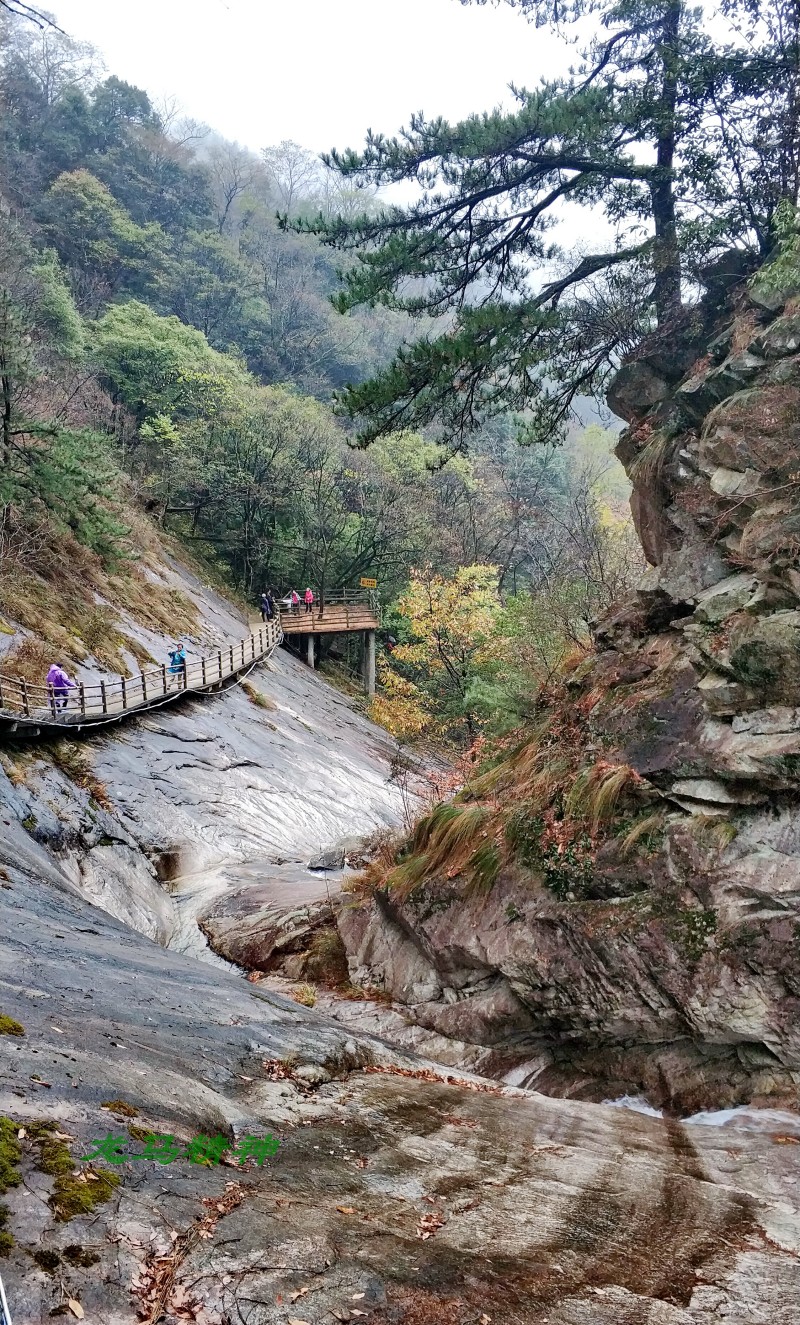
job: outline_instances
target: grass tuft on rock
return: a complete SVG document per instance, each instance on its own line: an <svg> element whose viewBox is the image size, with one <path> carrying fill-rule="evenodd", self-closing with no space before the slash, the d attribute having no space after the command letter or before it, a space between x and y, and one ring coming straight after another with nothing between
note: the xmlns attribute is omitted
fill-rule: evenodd
<svg viewBox="0 0 800 1325"><path fill-rule="evenodd" d="M120 1099L115 1099L101 1104L102 1108L110 1111L120 1117L134 1118L139 1116L139 1112L135 1107Z"/></svg>
<svg viewBox="0 0 800 1325"><path fill-rule="evenodd" d="M242 689L252 703L259 708L269 711L275 711L277 708L277 704L271 697L264 694L250 683L246 681L242 683Z"/></svg>
<svg viewBox="0 0 800 1325"><path fill-rule="evenodd" d="M15 1036L20 1037L25 1035L24 1025L15 1019L7 1015L0 1013L0 1034Z"/></svg>
<svg viewBox="0 0 800 1325"><path fill-rule="evenodd" d="M334 988L347 984L349 980L349 973L346 950L338 930L335 926L325 926L315 931L311 938L303 972L312 982Z"/></svg>
<svg viewBox="0 0 800 1325"><path fill-rule="evenodd" d="M56 766L77 786L88 793L98 806L108 811L113 811L114 806L105 783L96 777L88 758L83 748L75 742L64 739L57 742L51 749L52 759Z"/></svg>

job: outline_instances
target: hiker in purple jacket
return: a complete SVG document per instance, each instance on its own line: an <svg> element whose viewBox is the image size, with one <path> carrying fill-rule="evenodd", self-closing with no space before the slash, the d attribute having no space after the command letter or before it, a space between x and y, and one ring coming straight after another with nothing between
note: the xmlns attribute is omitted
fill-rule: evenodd
<svg viewBox="0 0 800 1325"><path fill-rule="evenodd" d="M66 672L60 664L53 663L48 670L46 681L53 699L55 709L66 709L69 696L69 690L76 687L76 683L72 681Z"/></svg>

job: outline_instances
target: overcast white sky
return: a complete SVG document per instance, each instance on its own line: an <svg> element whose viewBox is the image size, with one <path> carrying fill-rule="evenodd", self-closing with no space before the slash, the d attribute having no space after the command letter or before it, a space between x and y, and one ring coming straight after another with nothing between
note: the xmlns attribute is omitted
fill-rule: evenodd
<svg viewBox="0 0 800 1325"><path fill-rule="evenodd" d="M109 71L147 90L153 99L174 94L187 114L203 120L224 136L254 149L289 138L315 150L360 145L368 127L392 134L415 110L455 118L509 101L508 83L533 86L541 76L565 69L570 56L560 39L530 25L510 7L463 7L458 0L135 0L45 0L46 7L69 34L92 43L100 50Z"/></svg>

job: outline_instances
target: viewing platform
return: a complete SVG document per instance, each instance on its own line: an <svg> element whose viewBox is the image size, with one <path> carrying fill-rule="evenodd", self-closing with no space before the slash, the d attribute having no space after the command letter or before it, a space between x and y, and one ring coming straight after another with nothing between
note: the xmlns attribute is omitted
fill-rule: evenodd
<svg viewBox="0 0 800 1325"><path fill-rule="evenodd" d="M369 696L375 693L375 633L380 625L380 611L377 598L373 593L353 591L326 598L321 607L315 603L311 612L306 611L305 603L301 601L296 612L281 604L280 619L283 634L288 637L297 635L306 637L306 660L310 666L314 666L314 641L316 636L327 634L362 634L364 643L363 658L364 689Z"/></svg>

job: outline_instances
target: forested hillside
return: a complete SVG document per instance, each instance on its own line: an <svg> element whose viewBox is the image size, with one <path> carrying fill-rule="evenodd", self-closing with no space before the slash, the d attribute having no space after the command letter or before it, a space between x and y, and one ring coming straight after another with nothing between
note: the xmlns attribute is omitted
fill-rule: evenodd
<svg viewBox="0 0 800 1325"><path fill-rule="evenodd" d="M563 450L517 447L512 416L478 430L468 453L453 456L436 434L401 431L363 451L331 410L331 392L382 370L412 324L407 314L381 308L335 313L336 254L296 227L307 217L356 215L377 206L372 189L355 187L293 142L266 148L259 156L152 105L146 93L103 71L93 50L54 30L5 14L0 29L0 354L2 385L0 605L8 616L74 657L114 619L98 620L92 594L114 574L113 595L137 601L135 580L158 526L219 567L251 598L268 584L312 583L319 595L357 582L360 575L378 576L384 602L391 603L426 564L448 583L459 567L485 567L468 581L490 588L492 648L473 640L453 695L432 684L409 712L396 692L383 715L399 733L410 734L433 714L456 736L512 700L497 690L496 675L519 657L520 622L541 622L523 666L541 673L618 587L630 555L622 517L626 492L609 473L611 436L595 428ZM395 677L394 691L427 677L410 656ZM536 609L530 589L551 592L557 615ZM394 615L394 631L403 644L410 627ZM49 626L52 596L59 602L57 629Z"/></svg>

